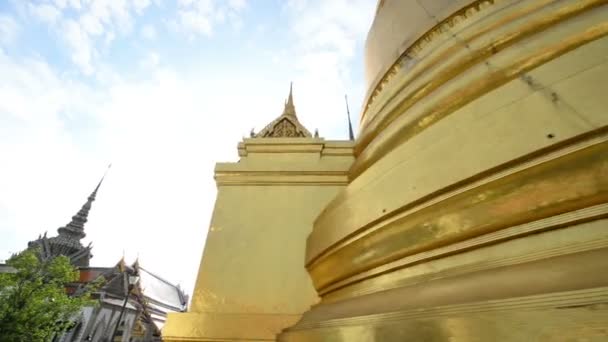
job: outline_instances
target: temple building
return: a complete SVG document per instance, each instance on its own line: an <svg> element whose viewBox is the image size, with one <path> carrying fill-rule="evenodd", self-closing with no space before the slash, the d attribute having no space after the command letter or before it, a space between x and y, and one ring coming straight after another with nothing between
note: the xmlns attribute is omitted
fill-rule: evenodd
<svg viewBox="0 0 608 342"><path fill-rule="evenodd" d="M165 323L168 312L182 312L186 310L188 298L180 287L169 282L141 266L138 261L131 265L127 265L123 258L111 267L90 267L92 244L84 245L80 242L86 235L84 229L89 214L103 180L102 178L83 206L66 226L59 228L57 236L47 237L46 233L28 244L28 248L37 248L41 259L50 259L61 255L67 256L79 272L79 280L65 285L68 294L78 294L91 282L101 280L101 287L90 296L99 303L96 307L85 307L74 319L74 327L62 336L56 336L52 342L78 342L82 341L103 342L144 342L161 341L161 331ZM11 272L10 267L0 265L0 272Z"/></svg>
<svg viewBox="0 0 608 342"><path fill-rule="evenodd" d="M136 262L127 266L122 258L114 267L79 267L80 277L78 281L67 285L69 290L76 293L89 283L103 276L103 286L93 294L92 298L98 301L98 307L85 307L74 320L74 328L57 338L55 342L96 341L148 342L161 341L161 331L165 323L167 313L185 311L188 298L181 289L149 271Z"/></svg>
<svg viewBox="0 0 608 342"><path fill-rule="evenodd" d="M189 312L169 314L163 333L165 341L590 341L608 341L608 84L608 2L601 0L438 0L420 1L380 0L365 45L365 65L367 92L360 115L359 133L355 141L332 141L312 136L298 122L291 93L282 114L262 131L238 143L239 163L218 163L215 169L217 198Z"/></svg>

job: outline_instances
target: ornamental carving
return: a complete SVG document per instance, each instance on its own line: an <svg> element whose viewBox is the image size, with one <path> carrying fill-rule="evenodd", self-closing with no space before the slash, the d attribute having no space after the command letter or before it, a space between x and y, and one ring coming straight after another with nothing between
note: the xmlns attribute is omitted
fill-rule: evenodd
<svg viewBox="0 0 608 342"><path fill-rule="evenodd" d="M251 137L263 138L286 137L312 137L311 133L298 121L295 108L293 101L292 88L290 87L289 97L285 103L285 107L281 115L270 123L258 133L251 132Z"/></svg>
<svg viewBox="0 0 608 342"><path fill-rule="evenodd" d="M267 131L264 137L305 137L303 132L298 131L296 125L291 122L285 117L273 126L273 130Z"/></svg>

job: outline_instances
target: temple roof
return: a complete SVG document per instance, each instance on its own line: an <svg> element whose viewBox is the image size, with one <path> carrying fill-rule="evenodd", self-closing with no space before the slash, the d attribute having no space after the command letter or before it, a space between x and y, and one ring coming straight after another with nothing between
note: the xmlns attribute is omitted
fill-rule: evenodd
<svg viewBox="0 0 608 342"><path fill-rule="evenodd" d="M88 278L83 280L81 289L84 289L84 285L101 275L106 279L105 283L99 291L106 294L104 298L114 297L115 298L124 298L127 294L125 286L126 275L137 276L138 280L136 284L136 288L131 292L131 303L140 307L144 315L160 330L164 325L168 313L175 312L185 312L187 307L188 297L178 285L175 285L144 268L137 261L131 265L127 265L122 258L115 266L103 269L99 268L92 272ZM81 272L86 272L91 268L82 268Z"/></svg>
<svg viewBox="0 0 608 342"><path fill-rule="evenodd" d="M41 258L46 259L61 255L69 257L73 265L80 266L88 266L91 256L91 245L83 246L80 240L85 237L84 226L88 219L88 215L95 199L98 191L106 175L104 175L79 211L74 215L69 223L64 226L57 229L58 235L50 238L45 234L36 240L29 242L28 247L32 248L36 247L40 248L40 254Z"/></svg>
<svg viewBox="0 0 608 342"><path fill-rule="evenodd" d="M252 134L253 137L264 138L289 137L312 137L311 133L300 123L297 117L295 107L293 100L292 84L291 84L288 98L285 103L283 113L277 118L267 125L266 127L256 134Z"/></svg>
<svg viewBox="0 0 608 342"><path fill-rule="evenodd" d="M58 229L59 236L63 236L71 238L75 240L79 240L85 237L86 235L84 232L84 225L87 221L89 212L92 206L92 202L96 199L97 192L102 183L105 175L99 182L94 191L90 194L85 203L77 213L73 216L71 221L65 226Z"/></svg>

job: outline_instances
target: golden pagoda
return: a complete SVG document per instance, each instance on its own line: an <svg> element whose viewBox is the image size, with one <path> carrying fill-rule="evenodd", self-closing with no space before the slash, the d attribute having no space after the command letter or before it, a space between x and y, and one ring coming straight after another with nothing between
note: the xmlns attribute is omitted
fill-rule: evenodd
<svg viewBox="0 0 608 342"><path fill-rule="evenodd" d="M360 133L355 141L329 141L313 137L298 123L291 95L283 114L257 135L239 144L240 163L219 163L214 173L219 190L190 312L170 315L162 334L167 341L608 341L608 48L608 1L602 0L381 0L368 36L365 53L368 90L360 117Z"/></svg>

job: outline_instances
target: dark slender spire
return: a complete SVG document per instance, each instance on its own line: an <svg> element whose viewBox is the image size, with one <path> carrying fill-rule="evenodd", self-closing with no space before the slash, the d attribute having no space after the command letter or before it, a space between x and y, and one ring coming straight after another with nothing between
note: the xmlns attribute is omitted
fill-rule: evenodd
<svg viewBox="0 0 608 342"><path fill-rule="evenodd" d="M58 229L59 236L74 238L79 240L85 237L86 235L84 232L84 225L87 221L89 212L92 206L92 203L96 198L97 193L107 173L107 169L106 171L97 185L91 194L90 194L85 203L77 213L67 225ZM111 163L108 167L108 171L111 166Z"/></svg>
<svg viewBox="0 0 608 342"><path fill-rule="evenodd" d="M349 140L353 141L355 139L353 130L351 120L348 103L347 96L345 93L345 98L348 121L349 135Z"/></svg>

